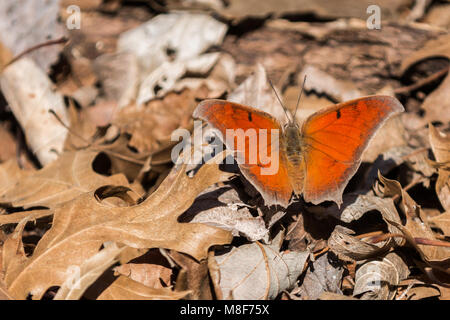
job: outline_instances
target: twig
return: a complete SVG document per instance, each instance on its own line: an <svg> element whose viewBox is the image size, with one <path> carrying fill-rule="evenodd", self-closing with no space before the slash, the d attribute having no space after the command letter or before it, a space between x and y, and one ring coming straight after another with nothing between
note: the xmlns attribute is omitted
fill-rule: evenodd
<svg viewBox="0 0 450 320"><path fill-rule="evenodd" d="M448 73L450 68L448 67L447 67L411 85L394 89L394 93L399 94L404 94L417 89L425 85L438 79Z"/></svg>
<svg viewBox="0 0 450 320"><path fill-rule="evenodd" d="M40 48L57 44L64 44L69 40L65 37L61 37L61 38L53 40L38 44L32 47L27 49L16 56L5 65L5 68L11 64L15 62L27 54Z"/></svg>

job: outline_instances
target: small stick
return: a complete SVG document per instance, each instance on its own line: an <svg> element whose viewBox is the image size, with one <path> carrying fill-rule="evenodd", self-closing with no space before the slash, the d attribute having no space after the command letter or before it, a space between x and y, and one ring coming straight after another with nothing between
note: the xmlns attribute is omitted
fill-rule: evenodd
<svg viewBox="0 0 450 320"><path fill-rule="evenodd" d="M11 64L15 62L27 54L40 48L57 44L64 44L69 40L65 37L61 37L61 38L53 40L38 44L32 47L27 49L16 56L5 65L5 68Z"/></svg>
<svg viewBox="0 0 450 320"><path fill-rule="evenodd" d="M417 89L433 81L438 79L443 76L447 73L449 72L449 68L447 67L415 83L411 85L394 89L394 93L399 94L404 94Z"/></svg>

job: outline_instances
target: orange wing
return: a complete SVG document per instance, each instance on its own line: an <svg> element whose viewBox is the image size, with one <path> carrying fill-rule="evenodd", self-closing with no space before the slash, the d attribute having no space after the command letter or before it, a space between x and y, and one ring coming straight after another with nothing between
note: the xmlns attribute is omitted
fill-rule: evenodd
<svg viewBox="0 0 450 320"><path fill-rule="evenodd" d="M194 112L193 117L205 120L212 126L220 131L225 139L225 143L228 148L242 155L242 160L239 164L242 173L255 187L262 195L267 205L279 204L287 207L293 190L290 184L287 170L285 154L280 151L281 145L275 145L275 137L270 134L277 132L281 138L281 128L278 122L271 115L253 108L222 100L205 100L200 103ZM261 133L264 128L267 132L267 146L260 145ZM235 130L232 139L226 139L227 129ZM252 130L256 135L256 141L249 138ZM238 145L238 139L244 139L245 143ZM276 141L281 144L281 140L277 136ZM256 152L256 158L251 156ZM267 155L267 157L261 158L261 155ZM275 165L277 170L272 170ZM273 159L269 163L267 159ZM268 149L261 150L263 147ZM271 147L273 143L273 150Z"/></svg>
<svg viewBox="0 0 450 320"><path fill-rule="evenodd" d="M316 204L328 200L335 201L339 206L342 202L342 193L348 182L357 170L361 161L361 156L377 129L392 115L405 110L400 102L395 98L388 96L370 96L342 103L318 112L308 118L302 128L302 134L305 144L305 150L304 159L306 167L305 183L303 189L303 196L306 201Z"/></svg>

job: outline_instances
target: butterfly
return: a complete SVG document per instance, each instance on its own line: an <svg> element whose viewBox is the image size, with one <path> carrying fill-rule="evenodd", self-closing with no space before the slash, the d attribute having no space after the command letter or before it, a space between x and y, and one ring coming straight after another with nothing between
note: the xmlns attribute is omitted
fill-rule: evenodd
<svg viewBox="0 0 450 320"><path fill-rule="evenodd" d="M224 135L230 130L242 129L241 134L249 130L260 132L280 132L278 141L271 140L265 145L245 138L245 144L234 143L228 139L224 142L226 147L243 154L243 161L238 162L242 174L260 192L267 206L275 205L288 206L293 192L297 196L302 195L304 200L316 204L326 201L334 201L339 207L342 203L342 194L346 186L359 167L362 154L375 133L389 117L404 110L402 105L395 97L377 95L360 98L331 106L318 111L310 116L300 125L292 114L283 106L286 113L287 123L283 125L271 115L251 107L224 100L212 99L202 101L193 113L194 118L200 118ZM263 151L278 162L277 170L271 174L263 173L268 165L259 157L253 162L249 161L251 156L249 151L253 145L259 154ZM277 146L275 149L271 148L275 141ZM271 150L260 150L266 148Z"/></svg>

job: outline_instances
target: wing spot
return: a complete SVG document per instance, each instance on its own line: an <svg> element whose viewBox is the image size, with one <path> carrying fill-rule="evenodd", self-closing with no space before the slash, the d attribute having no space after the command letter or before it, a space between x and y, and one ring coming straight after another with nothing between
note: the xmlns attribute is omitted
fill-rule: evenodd
<svg viewBox="0 0 450 320"><path fill-rule="evenodd" d="M252 115L250 111L248 113L248 119L251 123L252 121Z"/></svg>
<svg viewBox="0 0 450 320"><path fill-rule="evenodd" d="M336 114L337 119L340 119L341 115L341 113L339 109L338 111L337 109Z"/></svg>

